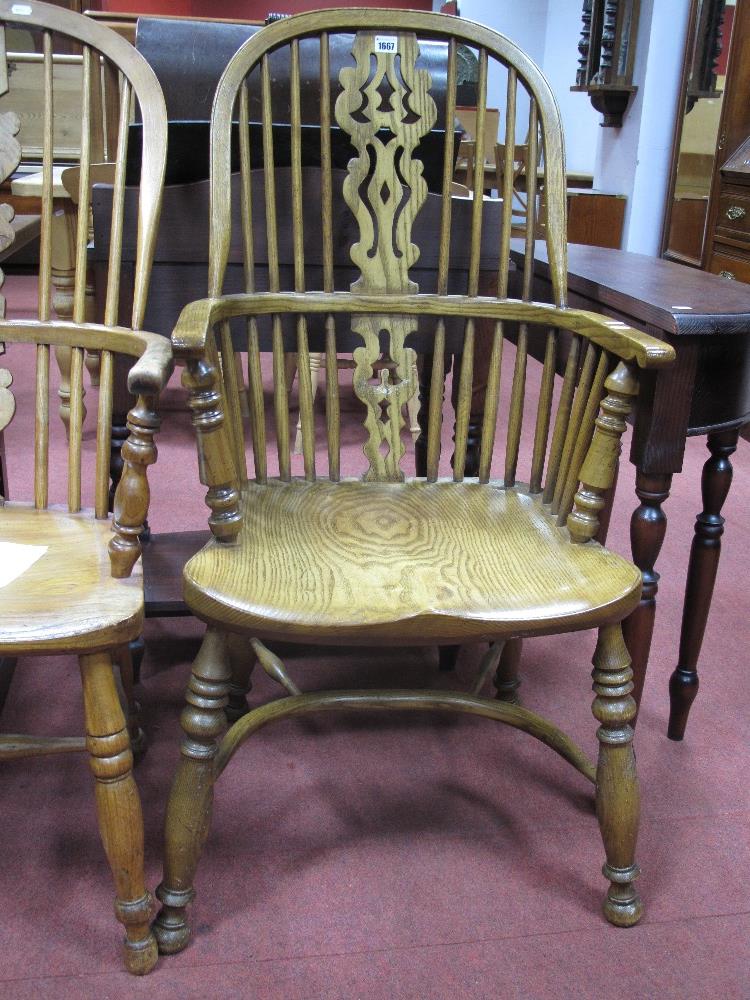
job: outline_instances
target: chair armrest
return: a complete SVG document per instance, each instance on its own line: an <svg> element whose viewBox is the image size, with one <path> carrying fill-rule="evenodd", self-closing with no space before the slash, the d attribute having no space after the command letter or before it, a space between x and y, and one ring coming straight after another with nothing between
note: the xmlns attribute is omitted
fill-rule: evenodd
<svg viewBox="0 0 750 1000"><path fill-rule="evenodd" d="M198 357L204 353L208 335L215 323L222 319L227 308L226 301L235 296L217 298L209 298L193 301L183 308L171 336L172 346L175 356L181 358ZM242 295L242 300L248 300L248 316L252 311L252 296ZM234 315L244 315L241 311L229 314Z"/></svg>
<svg viewBox="0 0 750 1000"><path fill-rule="evenodd" d="M554 325L575 331L625 361L634 361L641 369L648 369L664 367L673 363L676 357L675 352L671 345L651 335L630 327L620 321L595 313L583 310L557 310L558 319ZM562 318L570 314L574 322L569 325Z"/></svg>
<svg viewBox="0 0 750 1000"><path fill-rule="evenodd" d="M135 334L146 348L132 366L128 375L128 388L132 395L156 396L164 389L174 369L174 358L170 340L162 336L140 332Z"/></svg>
<svg viewBox="0 0 750 1000"><path fill-rule="evenodd" d="M169 338L123 327L92 323L77 323L62 321L27 320L0 320L0 342L45 344L56 347L79 347L91 351L107 350L140 359L142 363L136 362L133 369L138 380L143 379L144 391L155 393L159 391L170 377L173 367L172 352Z"/></svg>
<svg viewBox="0 0 750 1000"><path fill-rule="evenodd" d="M674 362L675 352L670 345L650 335L634 329L617 320L591 312L511 299L424 294L396 295L385 298L340 292L274 293L263 292L221 296L194 301L183 309L172 336L173 348L177 356L198 356L204 352L208 331L218 322L243 316L264 315L271 313L313 314L328 313L426 315L514 321L559 327L578 333L626 361L633 361L641 368L661 367Z"/></svg>

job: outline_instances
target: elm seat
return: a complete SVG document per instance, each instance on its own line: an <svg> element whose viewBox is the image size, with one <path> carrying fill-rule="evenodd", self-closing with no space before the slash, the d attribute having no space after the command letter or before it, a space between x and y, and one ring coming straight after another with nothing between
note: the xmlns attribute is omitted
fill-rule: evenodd
<svg viewBox="0 0 750 1000"><path fill-rule="evenodd" d="M471 483L427 483L416 481L399 484L300 480L248 486L244 496L243 527L233 547L211 541L187 563L184 572L185 597L201 617L223 627L249 629L265 636L292 636L311 642L392 640L401 643L420 643L426 625L432 638L450 642L466 639L490 639L499 634L531 634L582 628L628 614L640 600L641 572L631 563L593 543L585 546L570 545L567 529L557 527L540 502L523 488L507 489Z"/></svg>
<svg viewBox="0 0 750 1000"><path fill-rule="evenodd" d="M72 513L63 508L36 509L28 505L5 503L0 521L0 561L3 565L0 583L0 645L6 655L61 651L74 653L92 650L100 639L103 647L129 642L140 635L143 619L143 597L141 563L137 563L129 578L117 579L112 576L107 546L112 536L111 520L93 519L91 510ZM14 561L18 562L19 575L11 579ZM38 558L29 566L26 553Z"/></svg>

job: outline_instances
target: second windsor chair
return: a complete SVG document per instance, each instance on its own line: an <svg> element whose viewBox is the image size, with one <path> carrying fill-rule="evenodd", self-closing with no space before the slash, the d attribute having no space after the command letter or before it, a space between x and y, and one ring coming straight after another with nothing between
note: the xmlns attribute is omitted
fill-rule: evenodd
<svg viewBox="0 0 750 1000"><path fill-rule="evenodd" d="M16 4L0 0L0 26L30 31L41 52L43 81L37 113L43 125L40 263L37 319L0 321L0 341L12 347L5 362L10 370L22 350L32 352L34 371L34 443L27 451L34 496L29 502L0 498L0 551L3 570L0 627L0 656L10 658L52 654L78 657L81 675L86 739L0 735L0 761L44 754L87 750L94 777L99 830L115 883L115 914L125 928L125 966L131 973L146 974L157 960L156 944L149 926L152 902L144 878L141 802L134 778L130 736L112 668L119 664L128 700L132 706L132 669L127 644L140 635L144 610L139 537L146 519L149 497L146 468L155 461L156 399L173 369L169 342L142 329L161 201L166 155L167 119L160 87L146 61L121 37L86 17L43 3ZM81 125L72 317L61 321L51 313L54 120L53 59L58 45L80 45ZM86 322L86 289L93 162L105 156L116 163L107 286L99 289L104 306L103 323ZM134 211L138 232L134 290L130 306L120 299L122 235L125 222L125 162L128 130L133 104L140 108L144 134L139 196ZM67 476L50 464L50 357L57 350L70 356L70 407ZM130 368L127 386L136 399L128 417L129 438L123 448L124 469L114 500L114 518L109 518L110 454L115 371L120 359ZM83 371L86 352L99 355L99 379L94 438L84 434ZM23 480L21 454L16 454L14 481ZM109 86L110 102L102 102L100 88L105 80Z"/></svg>

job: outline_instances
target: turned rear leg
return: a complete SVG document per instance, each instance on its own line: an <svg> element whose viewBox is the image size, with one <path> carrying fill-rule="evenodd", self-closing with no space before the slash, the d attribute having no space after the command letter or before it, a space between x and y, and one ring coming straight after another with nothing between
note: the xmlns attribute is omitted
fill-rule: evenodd
<svg viewBox="0 0 750 1000"><path fill-rule="evenodd" d="M141 724L141 707L134 694L134 687L137 682L137 674L133 658L131 645L119 647L115 652L114 658L119 667L125 705L127 723L134 759L136 764L140 763L145 754L147 747L146 736Z"/></svg>
<svg viewBox="0 0 750 1000"><path fill-rule="evenodd" d="M249 712L246 696L251 688L251 675L257 661L248 638L228 633L226 637L227 649L231 670L231 678L228 694L228 703L224 713L230 725Z"/></svg>
<svg viewBox="0 0 750 1000"><path fill-rule="evenodd" d="M640 797L632 744L633 730L630 724L636 713L636 704L631 695L633 688L630 659L619 624L601 628L594 657L593 688L596 695L592 708L594 716L601 724L597 732L600 746L596 777L596 811L606 853L603 873L611 882L603 907L605 916L612 924L625 927L635 925L642 916L643 906L633 883L640 871L634 860L640 813Z"/></svg>
<svg viewBox="0 0 750 1000"><path fill-rule="evenodd" d="M116 891L115 914L126 930L124 961L128 972L143 975L152 969L157 960L157 945L149 926L153 898L145 887L143 865L143 822L139 795L132 773L133 759L128 732L113 673L111 657L107 652L80 656L85 719L90 765L95 777L96 807L101 838L112 872Z"/></svg>
<svg viewBox="0 0 750 1000"><path fill-rule="evenodd" d="M181 721L185 736L182 744L180 760L170 795L165 822L165 844L164 877L156 892L162 906L153 928L162 953L177 953L187 945L191 934L185 910L194 897L193 880L210 825L213 801L214 761L218 746L218 738L226 726L225 711L231 671L226 639L222 633L209 628L193 666Z"/></svg>
<svg viewBox="0 0 750 1000"><path fill-rule="evenodd" d="M512 704L520 704L518 690L520 686L519 667L523 644L523 640L519 638L506 640L493 682L496 690L496 699Z"/></svg>

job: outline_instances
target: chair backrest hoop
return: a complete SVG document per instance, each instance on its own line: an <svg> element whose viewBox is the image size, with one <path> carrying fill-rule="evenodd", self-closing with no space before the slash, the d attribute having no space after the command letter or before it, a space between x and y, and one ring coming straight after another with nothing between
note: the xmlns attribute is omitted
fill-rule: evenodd
<svg viewBox="0 0 750 1000"><path fill-rule="evenodd" d="M325 32L344 33L382 29L384 21L382 9L324 9L304 13L272 23L249 39L229 62L219 82L213 104L211 138L211 188L209 274L209 295L220 295L229 252L231 228L230 178L231 174L230 130L237 93L248 73L264 56L295 39L317 36ZM536 102L544 146L545 170L546 240L555 305L565 306L567 266L565 162L561 119L556 100L546 79L534 62L510 39L483 25L451 16L418 11L388 10L388 29L398 33L413 32L420 38L459 42L482 48L508 67L513 67Z"/></svg>
<svg viewBox="0 0 750 1000"><path fill-rule="evenodd" d="M166 108L160 85L153 70L132 45L114 31L90 18L62 8L30 0L18 4L8 0L0 0L0 21L21 28L37 28L64 35L92 48L116 65L129 81L141 110L144 134L150 137L142 152L137 248L137 261L143 263L136 271L133 299L133 329L142 329L156 237L166 160L167 131L161 124L166 121Z"/></svg>

